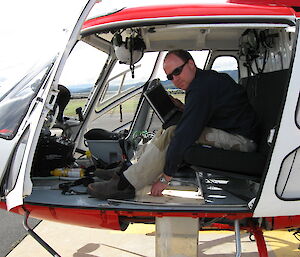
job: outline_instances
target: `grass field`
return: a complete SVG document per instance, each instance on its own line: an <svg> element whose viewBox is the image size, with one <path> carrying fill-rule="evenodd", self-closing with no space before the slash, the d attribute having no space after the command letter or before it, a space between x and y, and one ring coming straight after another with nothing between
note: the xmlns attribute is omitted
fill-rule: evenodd
<svg viewBox="0 0 300 257"><path fill-rule="evenodd" d="M76 108L81 107L83 108L87 100L87 98L83 98L85 99L71 99L66 108L64 112L64 116L76 116L76 111L75 113Z"/></svg>
<svg viewBox="0 0 300 257"><path fill-rule="evenodd" d="M71 117L77 116L75 110L77 109L75 108L81 107L83 108L87 100L87 98L83 98L85 99L71 99L64 112L64 116L68 116ZM130 99L122 104L122 109L124 113L129 112L133 112L137 106L138 100L139 97L134 97ZM183 102L184 102L184 94L173 94L171 95L175 98L177 98ZM114 110L110 111L113 112L114 112Z"/></svg>

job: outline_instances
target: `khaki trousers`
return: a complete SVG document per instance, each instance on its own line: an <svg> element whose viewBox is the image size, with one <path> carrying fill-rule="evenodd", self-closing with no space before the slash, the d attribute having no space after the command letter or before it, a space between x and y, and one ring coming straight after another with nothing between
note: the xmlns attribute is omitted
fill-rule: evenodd
<svg viewBox="0 0 300 257"><path fill-rule="evenodd" d="M137 191L147 185L153 184L163 172L167 150L172 137L173 137L176 126L172 126L165 130L160 130L145 148L138 161L127 169L124 173L124 175ZM199 138L196 142L198 144L211 146L228 150L233 150L245 152L251 152L256 150L256 144L251 140L239 135L234 135L218 129L206 127Z"/></svg>

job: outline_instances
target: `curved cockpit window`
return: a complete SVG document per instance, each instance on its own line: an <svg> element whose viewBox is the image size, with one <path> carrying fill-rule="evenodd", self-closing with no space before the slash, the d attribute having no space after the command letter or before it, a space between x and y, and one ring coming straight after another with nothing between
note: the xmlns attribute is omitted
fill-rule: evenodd
<svg viewBox="0 0 300 257"><path fill-rule="evenodd" d="M11 89L0 96L0 137L4 138L9 139L13 138L27 111L34 98L37 94L48 72L53 65L49 64L41 69L39 73L35 74L29 74L27 75L17 83Z"/></svg>

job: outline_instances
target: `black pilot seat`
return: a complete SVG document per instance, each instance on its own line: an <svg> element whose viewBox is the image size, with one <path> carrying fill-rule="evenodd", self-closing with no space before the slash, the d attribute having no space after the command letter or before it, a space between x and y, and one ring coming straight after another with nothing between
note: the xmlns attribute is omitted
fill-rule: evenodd
<svg viewBox="0 0 300 257"><path fill-rule="evenodd" d="M260 138L258 142L257 152L242 152L226 150L198 145L193 145L187 149L184 155L184 161L187 165L192 167L194 171L219 175L230 178L244 179L248 179L256 182L260 181L266 167L267 160L272 148L272 144L268 140L271 130L274 132L277 127L284 98L289 75L289 70L282 70L273 72L264 73L243 79L240 83L246 90L250 103L254 109L258 117L259 125L259 132Z"/></svg>

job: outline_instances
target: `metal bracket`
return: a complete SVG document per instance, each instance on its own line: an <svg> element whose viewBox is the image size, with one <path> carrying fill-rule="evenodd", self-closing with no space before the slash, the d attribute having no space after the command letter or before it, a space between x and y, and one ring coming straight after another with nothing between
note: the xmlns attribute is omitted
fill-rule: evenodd
<svg viewBox="0 0 300 257"><path fill-rule="evenodd" d="M201 183L201 178L202 180L203 176L202 172L200 172L196 171L195 174L196 172L196 176L198 187L198 196L204 197L203 191Z"/></svg>

